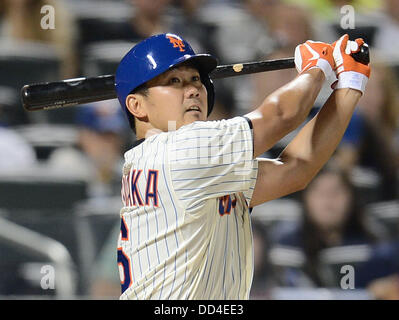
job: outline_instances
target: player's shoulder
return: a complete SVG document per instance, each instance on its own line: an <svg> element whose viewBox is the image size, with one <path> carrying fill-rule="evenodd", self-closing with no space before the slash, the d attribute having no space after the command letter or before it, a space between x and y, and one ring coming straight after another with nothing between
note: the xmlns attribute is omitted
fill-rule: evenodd
<svg viewBox="0 0 399 320"><path fill-rule="evenodd" d="M159 154L166 145L168 138L167 132L161 132L148 137L149 138L138 139L134 141L130 147L124 154L124 158L126 162L131 162L134 160L152 157L153 156Z"/></svg>
<svg viewBox="0 0 399 320"><path fill-rule="evenodd" d="M242 116L238 116L233 118L227 119L216 120L206 121L196 121L190 124L183 126L174 132L174 135L179 136L184 134L196 132L196 131L201 132L205 132L212 133L212 131L217 131L228 130L231 128L235 128L240 126L247 127L251 128L250 120L247 118Z"/></svg>

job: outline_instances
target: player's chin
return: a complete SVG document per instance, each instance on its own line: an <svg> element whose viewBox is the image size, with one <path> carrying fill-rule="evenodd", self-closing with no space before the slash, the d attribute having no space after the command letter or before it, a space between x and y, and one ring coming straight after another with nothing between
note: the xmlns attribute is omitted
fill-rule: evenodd
<svg viewBox="0 0 399 320"><path fill-rule="evenodd" d="M201 111L186 111L184 115L185 120L186 124L191 123L195 121L205 121L206 119L206 115Z"/></svg>

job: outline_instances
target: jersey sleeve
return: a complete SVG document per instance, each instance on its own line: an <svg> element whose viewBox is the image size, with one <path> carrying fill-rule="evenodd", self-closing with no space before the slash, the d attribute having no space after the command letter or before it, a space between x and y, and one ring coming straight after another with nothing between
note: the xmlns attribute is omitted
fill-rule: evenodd
<svg viewBox="0 0 399 320"><path fill-rule="evenodd" d="M250 177L250 183L249 188L243 191L243 194L246 201L249 207L249 205L254 191L257 178L258 170L258 161L255 159L252 163L252 171Z"/></svg>
<svg viewBox="0 0 399 320"><path fill-rule="evenodd" d="M177 196L188 208L205 199L214 198L242 191L247 199L251 197L257 174L257 161L253 159L253 135L251 121L244 117L236 117L232 119L216 121L198 122L183 127L176 131L169 141L169 158L172 183Z"/></svg>

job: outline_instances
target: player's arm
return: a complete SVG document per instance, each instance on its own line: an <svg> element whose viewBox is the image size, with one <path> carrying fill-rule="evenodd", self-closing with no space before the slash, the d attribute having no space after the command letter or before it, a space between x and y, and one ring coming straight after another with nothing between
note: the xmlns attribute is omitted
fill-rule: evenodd
<svg viewBox="0 0 399 320"><path fill-rule="evenodd" d="M344 69L340 69L338 64L338 75L339 80L336 88L317 115L305 125L283 151L278 160L259 160L258 175L250 206L255 206L264 202L304 189L331 156L338 145L349 123L356 106L361 96L370 73L370 68L357 62L348 54L343 51L347 48L348 36L341 38L334 46L341 49L340 56L344 58Z"/></svg>
<svg viewBox="0 0 399 320"><path fill-rule="evenodd" d="M319 113L303 127L296 137L290 142L281 154L278 160L259 159L258 164L258 176L250 206L254 206L270 200L276 199L294 192L304 189L331 156L341 139L349 122L358 100L361 96L361 92L351 89L338 89L333 92Z"/></svg>
<svg viewBox="0 0 399 320"><path fill-rule="evenodd" d="M261 155L286 135L295 129L305 120L314 104L316 98L319 93L325 79L330 79L335 76L333 69L334 63L332 52L332 47L326 43L309 41L297 47L295 51L295 64L300 74L294 79L268 96L258 108L245 116L252 121L254 146L254 157Z"/></svg>

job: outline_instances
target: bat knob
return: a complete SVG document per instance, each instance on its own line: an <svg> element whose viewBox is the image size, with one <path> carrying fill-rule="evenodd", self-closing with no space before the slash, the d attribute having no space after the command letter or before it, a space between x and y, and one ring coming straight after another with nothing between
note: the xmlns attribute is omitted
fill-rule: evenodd
<svg viewBox="0 0 399 320"><path fill-rule="evenodd" d="M355 60L363 64L368 65L370 61L369 54L369 47L365 42L361 47L359 52L353 53L352 56Z"/></svg>

